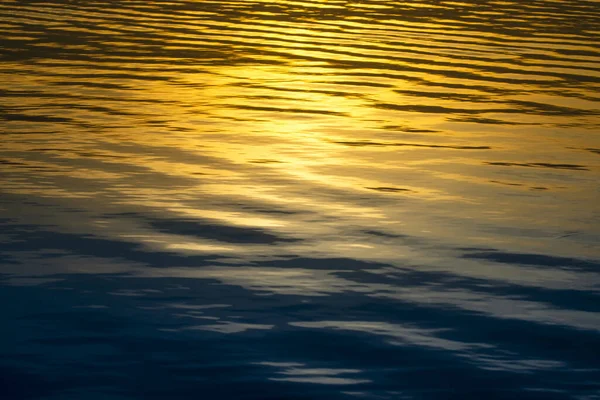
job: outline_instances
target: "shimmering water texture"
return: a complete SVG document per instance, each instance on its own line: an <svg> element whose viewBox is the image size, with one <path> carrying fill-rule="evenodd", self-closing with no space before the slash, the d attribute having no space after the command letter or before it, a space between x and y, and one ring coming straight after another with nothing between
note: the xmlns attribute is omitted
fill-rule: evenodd
<svg viewBox="0 0 600 400"><path fill-rule="evenodd" d="M63 400L233 399L237 400L452 399L600 400L600 1L291 0L167 1L1 0L0 5L0 398Z"/></svg>

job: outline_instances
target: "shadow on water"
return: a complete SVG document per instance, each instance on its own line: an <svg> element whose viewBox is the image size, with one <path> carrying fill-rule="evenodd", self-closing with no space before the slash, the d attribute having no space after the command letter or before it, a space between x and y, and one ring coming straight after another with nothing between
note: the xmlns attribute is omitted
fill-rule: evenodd
<svg viewBox="0 0 600 400"><path fill-rule="evenodd" d="M94 392L112 398L188 398L201 387L204 395L253 398L347 398L347 390L388 396L398 390L422 398L475 398L484 395L503 399L517 394L526 399L567 398L574 393L592 393L599 387L591 383L597 374L592 348L600 346L597 329L578 327L579 321L537 320L536 306L552 310L570 309L594 313L598 295L578 290L557 290L502 284L445 273L351 259L306 258L290 255L253 266L233 265L217 261L218 255L202 257L143 250L132 243L83 235L43 231L38 226L16 225L4 220L3 231L12 237L4 246L3 264L22 267L20 275L4 275L3 297L24 299L3 310L3 319L12 321L2 336L4 393L11 398L35 398ZM471 248L463 256L495 262L551 268L571 266L594 271L598 262L530 254L517 254ZM151 223L190 236L211 228L215 237L227 241L228 227L193 225L147 219ZM36 271L41 280L26 281L31 267L20 261L35 253L40 260L57 259L56 270ZM93 263L108 256L117 264L127 261L125 269L118 273L107 273ZM88 269L66 274L61 263L74 256ZM522 387L543 387L553 380L553 392L522 392ZM531 302L526 308L531 315L514 311L520 301ZM235 231L242 240L257 233L253 228L244 233ZM417 298L429 290L429 299ZM150 267L165 271L155 275ZM285 276L286 271L300 272Z"/></svg>

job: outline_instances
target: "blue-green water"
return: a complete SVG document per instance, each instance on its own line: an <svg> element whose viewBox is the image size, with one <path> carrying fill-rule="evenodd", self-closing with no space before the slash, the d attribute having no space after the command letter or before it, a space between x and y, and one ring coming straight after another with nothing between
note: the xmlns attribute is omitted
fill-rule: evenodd
<svg viewBox="0 0 600 400"><path fill-rule="evenodd" d="M1 1L0 10L0 399L257 399L600 399L600 105L600 14L597 1L347 1L343 0L267 1Z"/></svg>

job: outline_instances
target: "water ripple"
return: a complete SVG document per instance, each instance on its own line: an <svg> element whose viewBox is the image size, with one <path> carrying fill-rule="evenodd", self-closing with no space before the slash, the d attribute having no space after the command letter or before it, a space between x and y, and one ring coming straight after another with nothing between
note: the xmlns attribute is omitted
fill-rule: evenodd
<svg viewBox="0 0 600 400"><path fill-rule="evenodd" d="M4 0L0 5L0 290L5 302L0 348L3 399L188 399L192 397L250 399L596 399L600 394L595 348L600 347L600 250L599 165L600 12L595 1L450 1L335 0L74 1Z"/></svg>

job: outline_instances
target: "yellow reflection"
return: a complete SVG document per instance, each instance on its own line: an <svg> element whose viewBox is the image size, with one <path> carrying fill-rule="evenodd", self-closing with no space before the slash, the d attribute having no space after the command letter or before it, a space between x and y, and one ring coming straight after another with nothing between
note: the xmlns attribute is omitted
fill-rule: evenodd
<svg viewBox="0 0 600 400"><path fill-rule="evenodd" d="M597 151L600 139L591 133L598 125L593 78L597 78L595 49L578 37L521 36L484 28L476 12L471 21L455 20L451 15L418 19L384 17L388 4L363 2L299 1L261 1L263 5L277 5L272 11L243 9L215 18L220 10L211 8L176 12L170 23L159 22L150 10L125 10L122 18L140 21L133 29L113 21L103 21L96 32L107 53L100 57L43 59L36 63L5 62L0 70L0 81L8 83L3 106L20 114L6 123L12 134L1 141L2 161L11 177L2 189L10 193L61 198L107 196L113 205L161 210L171 216L216 220L224 224L290 232L309 237L317 232L338 253L372 249L359 239L339 243L328 239L350 227L364 229L402 222L407 230L453 238L466 229L468 236L498 243L519 239L493 237L488 227L522 218L533 225L550 227L556 237L562 228L574 231L590 229L583 208L594 208L590 194L598 177ZM231 247L186 241L165 245L173 250L229 251ZM462 7L467 3L451 2L439 7L420 2L395 2L405 10ZM102 12L69 10L69 18L81 22L102 19ZM462 221L455 227L442 227L433 216ZM14 31L12 39L28 41L30 33ZM305 14L291 21L286 13L302 8ZM560 226L549 225L550 215L562 214ZM566 209L561 206L574 200L585 207ZM86 29L75 26L66 29L73 33L86 33ZM242 2L230 2L226 5L234 10ZM91 50L74 44L71 50ZM564 57L575 51L585 54Z"/></svg>

